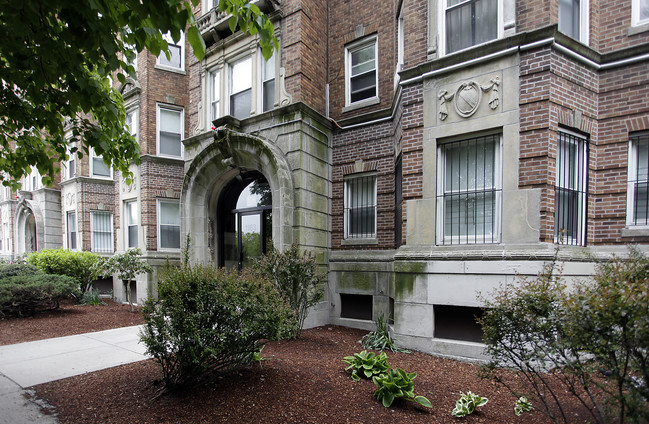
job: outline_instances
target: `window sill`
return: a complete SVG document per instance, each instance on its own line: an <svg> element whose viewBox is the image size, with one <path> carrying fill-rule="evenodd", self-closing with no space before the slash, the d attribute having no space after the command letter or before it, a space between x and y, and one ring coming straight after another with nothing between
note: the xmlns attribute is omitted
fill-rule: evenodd
<svg viewBox="0 0 649 424"><path fill-rule="evenodd" d="M341 241L341 245L344 246L365 245L378 245L378 239L376 238L347 238L349 239L344 239Z"/></svg>
<svg viewBox="0 0 649 424"><path fill-rule="evenodd" d="M379 97L375 97L354 103L353 103L342 108L342 113L344 113L359 109L370 106L375 105L380 103L380 101Z"/></svg>
<svg viewBox="0 0 649 424"><path fill-rule="evenodd" d="M635 26L631 26L628 30L628 36L631 36L639 34L645 32L649 31L649 23L643 23Z"/></svg>
<svg viewBox="0 0 649 424"><path fill-rule="evenodd" d="M157 63L154 67L155 69L176 73L182 75L186 75L186 73L184 69L180 68L176 68L158 64Z"/></svg>
<svg viewBox="0 0 649 424"><path fill-rule="evenodd" d="M635 227L626 227L621 230L621 238L642 237L649 237L649 227L645 226L641 226Z"/></svg>

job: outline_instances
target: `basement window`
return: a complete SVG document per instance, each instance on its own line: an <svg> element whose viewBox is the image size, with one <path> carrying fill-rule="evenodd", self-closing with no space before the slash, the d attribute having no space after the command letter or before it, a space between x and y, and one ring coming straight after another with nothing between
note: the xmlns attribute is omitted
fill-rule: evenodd
<svg viewBox="0 0 649 424"><path fill-rule="evenodd" d="M482 316L483 312L482 308L473 307L442 305L434 305L434 337L437 338L483 343L483 333L481 327L476 320Z"/></svg>
<svg viewBox="0 0 649 424"><path fill-rule="evenodd" d="M366 295L348 294L340 293L341 305L341 318L345 318L365 320L372 320L373 309L372 302L373 300L371 295Z"/></svg>

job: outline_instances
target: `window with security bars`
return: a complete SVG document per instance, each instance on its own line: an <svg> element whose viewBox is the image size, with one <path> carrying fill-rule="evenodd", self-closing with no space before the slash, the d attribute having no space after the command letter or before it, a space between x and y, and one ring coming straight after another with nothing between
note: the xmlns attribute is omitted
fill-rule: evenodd
<svg viewBox="0 0 649 424"><path fill-rule="evenodd" d="M559 132L556 168L555 203L555 243L584 246L586 241L587 172L588 162L588 143L584 137L575 134L564 132Z"/></svg>
<svg viewBox="0 0 649 424"><path fill-rule="evenodd" d="M438 183L437 212L438 216L437 231L438 244L446 245L457 244L473 244L496 243L500 241L501 196L500 135L489 135L459 141L440 144L438 152Z"/></svg>
<svg viewBox="0 0 649 424"><path fill-rule="evenodd" d="M90 211L91 239L91 251L102 253L114 253L113 242L113 221L111 212L97 211Z"/></svg>
<svg viewBox="0 0 649 424"><path fill-rule="evenodd" d="M376 175L364 175L347 179L345 182L345 200L344 204L345 238L376 238Z"/></svg>
<svg viewBox="0 0 649 424"><path fill-rule="evenodd" d="M635 135L630 138L628 175L627 194L627 225L631 226L638 225L649 225L649 133L645 133L640 135Z"/></svg>
<svg viewBox="0 0 649 424"><path fill-rule="evenodd" d="M66 217L67 248L70 250L77 250L77 231L76 212L67 212Z"/></svg>

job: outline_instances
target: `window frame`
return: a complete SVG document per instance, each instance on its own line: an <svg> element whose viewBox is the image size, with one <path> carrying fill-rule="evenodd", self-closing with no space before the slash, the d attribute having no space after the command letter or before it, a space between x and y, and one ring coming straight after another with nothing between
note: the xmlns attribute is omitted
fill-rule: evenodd
<svg viewBox="0 0 649 424"><path fill-rule="evenodd" d="M643 222L645 223L639 223L636 214L636 184L641 182L638 178L638 160L639 162L638 145L640 142L647 143L649 153L649 133L643 132L632 135L630 135L628 145L629 152L628 157L627 188L626 223L627 227L642 228L649 228L649 212ZM649 187L649 169L648 174L645 180L641 180ZM649 211L649 201L646 206Z"/></svg>
<svg viewBox="0 0 649 424"><path fill-rule="evenodd" d="M642 2L644 1L649 8L649 0L632 0L632 21L631 25L635 27L636 26L640 26L649 24L649 14L645 19L641 19L640 12L642 8Z"/></svg>
<svg viewBox="0 0 649 424"><path fill-rule="evenodd" d="M468 135L437 143L437 176L436 223L436 245L457 245L461 246L474 245L499 244L502 240L502 229L503 207L502 203L503 169L503 136L502 132ZM469 194L472 192L476 194L492 192L494 197L494 211L492 233L477 235L477 224L474 223L474 234L470 235L467 228L467 235L446 234L446 176L447 165L444 147L454 143L465 143L476 142L481 138L495 137L493 162L492 166L493 172L492 185L489 187L485 186L480 188L452 191L451 194L465 193ZM482 226L486 226L485 220Z"/></svg>
<svg viewBox="0 0 649 424"><path fill-rule="evenodd" d="M276 88L277 84L277 52L273 50L273 54L269 60L273 59L272 78L265 79L266 77L265 73L267 62L263 56L261 49L258 49L257 56L259 64L257 78L253 74L253 91L254 89L254 83L256 80L258 85L257 89L258 95L257 97L258 101L257 109L263 113L274 109L277 102L277 92ZM272 96L273 94L273 105L268 109L266 109L264 104L265 84L273 80Z"/></svg>
<svg viewBox="0 0 649 424"><path fill-rule="evenodd" d="M71 150L75 145L77 143L69 143L65 153L68 155L68 160L63 162L63 169L64 171L62 176L62 180L70 180L76 177L76 164L77 154L76 152L72 153ZM72 173L69 171L72 170ZM72 166L69 165L72 164Z"/></svg>
<svg viewBox="0 0 649 424"><path fill-rule="evenodd" d="M351 174L344 177L343 186L343 210L344 232L343 236L345 240L372 240L377 239L378 211L378 177L376 172ZM353 192L351 189L351 182L370 177L373 178L373 197L371 205L365 205L361 207L374 207L373 218L373 233L351 232L350 212L352 211L351 203Z"/></svg>
<svg viewBox="0 0 649 424"><path fill-rule="evenodd" d="M437 48L440 56L444 56L448 54L453 54L474 48L486 44L504 37L504 21L503 0L497 0L497 33L496 38L461 49L451 52L447 52L447 40L446 31L447 29L446 14L448 7L448 0L439 0L438 14L439 30L438 36L439 42ZM451 8L456 8L463 4L479 1L481 0L465 0L461 3L451 6Z"/></svg>
<svg viewBox="0 0 649 424"><path fill-rule="evenodd" d="M166 56L164 52L160 52L160 54L156 59L156 63L155 67L159 69L180 72L185 72L185 36L184 31L180 31L180 38L178 43L174 42L172 37L169 32L162 34L163 39L167 42L169 46L180 47L180 66L178 67L170 65L166 63L161 63L162 57L166 61Z"/></svg>
<svg viewBox="0 0 649 424"><path fill-rule="evenodd" d="M130 200L124 200L124 248L126 249L139 247L139 223L140 219L138 204L137 199ZM135 245L133 246L131 245L130 232L130 227L135 227ZM136 222L133 224L131 221L130 207L134 207L135 209L134 213Z"/></svg>
<svg viewBox="0 0 649 424"><path fill-rule="evenodd" d="M102 253L115 253L114 232L114 219L112 211L98 210L90 210L90 224L91 246L91 252ZM108 234L108 231L101 231L96 229L96 220L97 215L107 215L109 220L110 226L110 250L98 249L95 244L97 241L96 237L96 233Z"/></svg>
<svg viewBox="0 0 649 424"><path fill-rule="evenodd" d="M575 38L566 33L562 33L582 43L583 44L588 45L590 32L589 30L590 20L590 0L580 0L579 9L579 37ZM559 5L558 14L558 19L557 23L559 22L561 14L561 9Z"/></svg>
<svg viewBox="0 0 649 424"><path fill-rule="evenodd" d="M109 180L113 178L113 171L112 167L107 167L108 171L108 175L100 175L102 174L95 175L95 160L100 160L105 165L103 161L103 155L97 155L93 147L88 148L90 152L89 156L90 168L90 176L93 178L104 179Z"/></svg>
<svg viewBox="0 0 649 424"><path fill-rule="evenodd" d="M588 175L589 159L589 144L588 137L582 134L577 133L564 128L560 128L557 133L557 156L555 160L555 179L554 230L554 243L564 245L586 246L587 236ZM558 221L557 213L559 209L557 202L557 188L565 190L570 190L577 193L578 197L577 210L577 220L578 230L577 236L566 236L559 234ZM573 181L575 188L561 186L562 172L558 169L561 166L559 157L561 148L562 134L566 135L570 141L577 140L581 143L576 145L577 149L577 155L574 166L577 167ZM573 163L568 163L569 168L573 166ZM580 173L578 165L582 167Z"/></svg>
<svg viewBox="0 0 649 424"><path fill-rule="evenodd" d="M65 222L66 228L65 233L66 231L66 247L68 250L77 251L79 243L78 242L78 224L76 216L76 211L66 211L66 218ZM71 231L70 226L70 222L74 222L74 231ZM71 241L74 240L74 245L72 248Z"/></svg>
<svg viewBox="0 0 649 424"><path fill-rule="evenodd" d="M374 35L355 41L346 46L345 47L345 107L363 105L367 103L373 104L379 100L379 62L378 35ZM352 58L352 54L373 44L374 46L374 62L375 82L374 87L375 91L374 96L355 101L351 101Z"/></svg>
<svg viewBox="0 0 649 424"><path fill-rule="evenodd" d="M209 123L223 116L223 103L222 99L223 95L223 68L219 67L220 68L215 68L209 71L208 76L208 84L209 95L207 96L209 104L207 108L208 120ZM213 109L215 102L218 107L218 112L215 117ZM218 99L215 99L215 87L218 86Z"/></svg>
<svg viewBox="0 0 649 424"><path fill-rule="evenodd" d="M257 79L255 73L254 58L254 54L246 54L242 56L238 56L227 62L227 70L226 91L225 96L226 100L225 104L226 108L226 114L241 120L249 118L252 114L253 104L254 106L253 98L253 94L255 91L255 82ZM233 70L236 65L247 60L250 60L250 72L251 76L249 88L233 93ZM235 96L243 93L250 90L250 109L247 116L243 117L235 117L232 106L232 101L234 96Z"/></svg>
<svg viewBox="0 0 649 424"><path fill-rule="evenodd" d="M161 204L165 203L170 204L174 204L178 206L179 233L180 233L181 225L180 220L181 218L180 201L175 199L169 199L166 198L162 199L157 199L156 206L156 218L157 240L157 251L163 251L176 252L180 251L180 239L178 248L168 247L162 247L161 240L161 224L160 220L161 216Z"/></svg>
<svg viewBox="0 0 649 424"><path fill-rule="evenodd" d="M129 115L133 116L132 121L134 123L132 128L125 124L128 129L130 134L134 137L135 141L139 143L139 107L135 106L137 107L128 108L126 112L126 119Z"/></svg>
<svg viewBox="0 0 649 424"><path fill-rule="evenodd" d="M9 223L10 222L3 222L2 224L3 228L4 246L4 248L6 252L10 252L11 250L10 244L11 240L11 227Z"/></svg>
<svg viewBox="0 0 649 424"><path fill-rule="evenodd" d="M156 155L161 157L165 157L181 159L184 158L184 146L182 141L185 137L184 132L184 108L176 106L158 103L156 105ZM180 155L164 154L160 152L160 143L161 139L160 135L161 123L161 110L173 112L178 112L180 116L179 120L180 128Z"/></svg>

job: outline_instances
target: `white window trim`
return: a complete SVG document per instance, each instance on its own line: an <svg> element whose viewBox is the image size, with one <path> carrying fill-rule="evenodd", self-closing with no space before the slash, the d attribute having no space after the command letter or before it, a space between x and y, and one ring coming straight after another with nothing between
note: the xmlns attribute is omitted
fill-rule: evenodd
<svg viewBox="0 0 649 424"><path fill-rule="evenodd" d="M131 248L129 245L129 226L130 216L128 212L129 208L129 205L135 205L135 211L137 219L137 223L135 225L136 229L137 245L134 247L139 247L140 243L139 231L140 225L140 221L139 204L137 199L124 200L124 225L123 223L124 230L124 250Z"/></svg>
<svg viewBox="0 0 649 424"><path fill-rule="evenodd" d="M127 109L126 113L128 117L129 114L133 114L133 118L132 120L134 128L130 128L128 129L130 134L134 136L135 140L139 143L139 135L140 131L139 130L139 107L135 106L135 107Z"/></svg>
<svg viewBox="0 0 649 424"><path fill-rule="evenodd" d="M264 92L263 91L264 83L271 80L264 80L264 72L266 61L262 53L261 49L258 49L257 54L257 59L258 65L256 71L257 73L256 77L253 72L253 85L252 89L255 90L255 84L257 84L256 93L257 91L257 109L260 113L264 113L263 96ZM278 101L278 59L277 52L273 51L274 60L273 79L275 82L273 91L274 103L273 108L269 109L270 110L274 109Z"/></svg>
<svg viewBox="0 0 649 424"><path fill-rule="evenodd" d="M438 50L440 56L446 56L446 18L447 0L439 0L438 14L439 30L438 39L439 37ZM502 39L504 36L504 25L503 0L497 0L498 5L497 18L497 37L493 40L471 46L464 49L453 52L448 54L454 54L468 50L494 41L498 39Z"/></svg>
<svg viewBox="0 0 649 424"><path fill-rule="evenodd" d="M378 222L377 223L378 209L378 196L377 192L378 186L378 176L374 171L369 173L352 174L344 178L344 201L343 205L344 217L344 239L355 240L364 240L368 239L372 240L377 238ZM350 237L349 230L349 206L351 202L350 196L351 194L348 185L349 182L364 177L374 177L374 188L373 195L374 193L373 204L375 208L374 215L374 234L369 236L356 236Z"/></svg>
<svg viewBox="0 0 649 424"><path fill-rule="evenodd" d="M635 207L635 191L634 182L637 178L638 148L637 144L633 143L631 136L628 145L628 165L627 188L626 221L626 226L636 228L649 228L649 221L645 224L637 224L634 214Z"/></svg>
<svg viewBox="0 0 649 424"><path fill-rule="evenodd" d="M69 143L66 152L68 156L68 160L62 162L62 174L61 178L63 182L64 181L72 179L76 177L77 172L76 161L77 157L77 153L72 153L71 150L75 145L75 143ZM72 176L69 175L70 163L74 163L75 166L74 173Z"/></svg>
<svg viewBox="0 0 649 424"><path fill-rule="evenodd" d="M397 60L394 78L394 84L395 92L399 84L400 78L398 72L404 69L405 43L405 36L404 29L405 31L404 11L403 2L402 4L397 17Z"/></svg>
<svg viewBox="0 0 649 424"><path fill-rule="evenodd" d="M94 148L90 147L90 177L98 179L109 180L113 179L113 171L112 167L108 167L109 172L109 176L97 175L94 174L94 159L102 159L103 162L103 158L101 155L97 155L95 151L94 152Z"/></svg>
<svg viewBox="0 0 649 424"><path fill-rule="evenodd" d="M221 117L224 116L224 106L226 102L223 101L224 93L224 76L225 68L221 66L210 69L207 73L207 79L206 83L207 91L207 103L206 111L208 127L211 127L212 121ZM212 106L214 101L213 97L214 91L214 74L219 73L217 83L219 87L219 97L218 101L219 105L219 112L216 117L212 117Z"/></svg>
<svg viewBox="0 0 649 424"><path fill-rule="evenodd" d="M255 98L258 90L256 86L259 79L258 72L258 66L256 66L256 54L251 54L248 52L242 55L238 55L227 61L226 67L225 78L226 78L221 88L225 88L225 93L221 92L221 98L226 100L221 105L221 116L228 115L234 116L231 110L231 96L242 92L232 93L232 81L233 65L250 58L251 62L251 73L252 77L250 89L251 91L251 110L248 117L253 116L256 112L256 107L257 103ZM223 73L220 78L224 78Z"/></svg>
<svg viewBox="0 0 649 424"><path fill-rule="evenodd" d="M171 199L157 199L156 206L156 222L157 244L157 250L163 252L177 252L181 250L180 248L161 248L161 233L160 229L161 225L160 220L160 205L163 203L171 203L179 205L180 204L179 200ZM179 216L180 214L180 205L179 207ZM182 236L181 238L181 244L182 242Z"/></svg>
<svg viewBox="0 0 649 424"><path fill-rule="evenodd" d="M498 135L498 140L495 147L496 151L494 157L494 166L495 180L494 184L496 205L493 234L490 238L486 236L482 238L475 236L453 236L451 240L451 236L447 236L444 232L445 224L445 213L444 202L436 202L436 245L460 245L465 246L469 244L497 244L501 242L502 232L502 162L503 164L502 154L503 134L481 134L479 135L470 135L459 139L449 140L447 142L452 142L466 140L481 136ZM443 196L445 192L446 180L446 165L445 158L442 152L442 145L446 143L439 143L437 147L437 193ZM453 243L449 241L458 241Z"/></svg>
<svg viewBox="0 0 649 424"><path fill-rule="evenodd" d="M638 26L645 25L649 24L649 18L647 18L643 20L640 19L640 15L641 3L644 0L632 0L632 26Z"/></svg>
<svg viewBox="0 0 649 424"><path fill-rule="evenodd" d="M90 219L90 224L91 246L91 251L99 253L114 253L115 249L114 234L114 217L112 212L103 210L91 210L90 213L91 218ZM105 214L110 216L110 227L111 243L111 247L110 251L98 251L93 248L94 244L95 232L93 227L93 223L94 219L92 217L94 213Z"/></svg>
<svg viewBox="0 0 649 424"><path fill-rule="evenodd" d="M163 38L171 45L177 45L180 47L180 67L176 67L161 63L161 56L165 55L166 56L164 52L161 52L159 56L156 59L156 63L155 67L159 69L174 71L179 72L177 71L185 72L185 38L184 31L181 31L179 40L177 44L173 40L170 33L163 34Z"/></svg>
<svg viewBox="0 0 649 424"><path fill-rule="evenodd" d="M182 141L185 137L184 132L184 108L171 105L157 103L156 108L156 155L162 157L167 157L180 159L184 158L184 146ZM159 153L160 151L160 110L163 109L171 111L180 112L180 134L181 138L180 143L181 151L179 156L163 154Z"/></svg>
<svg viewBox="0 0 649 424"><path fill-rule="evenodd" d="M66 249L75 251L79 250L79 242L78 235L79 237L78 224L77 215L76 211L66 211L65 216L65 245ZM68 217L70 214L74 214L75 230L75 241L76 247L71 249L70 245L70 229L68 223Z"/></svg>
<svg viewBox="0 0 649 424"><path fill-rule="evenodd" d="M379 99L379 60L378 37L375 35L354 42L345 47L345 107L361 105L368 103L375 104ZM351 54L355 51L365 47L374 43L375 53L375 96L360 100L355 102L351 102Z"/></svg>
<svg viewBox="0 0 649 424"><path fill-rule="evenodd" d="M565 240L561 241L554 228L554 243L559 244L582 246L586 246L587 230L587 206L586 202L587 198L588 154L588 140L584 135L568 130L564 128L560 128L557 134L557 157L554 161L558 161L559 142L560 132L579 139L581 143L584 143L583 150L583 157L577 159L582 161L582 172L580 176L575 173L575 177L582 183L576 188L580 194L578 209L580 227L578 231L578 240L575 242L575 237L569 236L564 236ZM558 171L559 164L555 164L555 186L563 188L559 184L560 174ZM556 214L557 208L555 204L554 210Z"/></svg>
<svg viewBox="0 0 649 424"><path fill-rule="evenodd" d="M590 19L589 15L590 9L590 0L580 0L580 17L579 15L580 23L580 31L579 38L576 40L583 44L588 45L589 41L589 27Z"/></svg>

